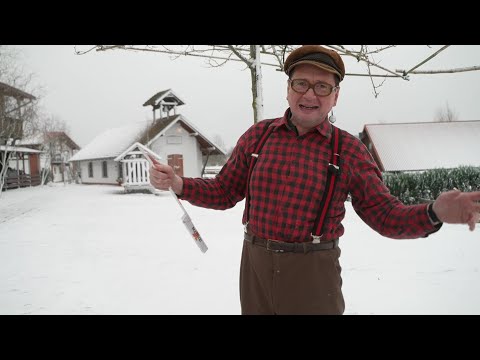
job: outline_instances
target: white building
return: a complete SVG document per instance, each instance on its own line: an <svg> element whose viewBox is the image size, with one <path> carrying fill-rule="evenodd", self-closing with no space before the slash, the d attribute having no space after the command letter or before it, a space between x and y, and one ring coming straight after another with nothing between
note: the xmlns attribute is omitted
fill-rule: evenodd
<svg viewBox="0 0 480 360"><path fill-rule="evenodd" d="M438 168L456 168L460 166L469 166L480 167L480 121L454 121L449 122L400 123L380 124L366 124L360 136L361 140L367 147L377 163L382 172L421 171Z"/></svg>
<svg viewBox="0 0 480 360"><path fill-rule="evenodd" d="M75 178L75 173L78 171L74 168L70 167L69 159L81 148L71 139L71 137L62 131L52 131L41 134L37 134L19 141L19 145L27 146L27 147L38 150L42 150L40 157L40 167L43 171L48 170L51 174L51 180L54 182L72 182Z"/></svg>
<svg viewBox="0 0 480 360"><path fill-rule="evenodd" d="M98 136L72 157L69 161L78 163L82 184L122 184L130 188L135 186L142 187L149 185L149 181L145 175L146 161L136 147L136 143L143 145L161 157L165 162L172 166L179 176L200 177L209 154L221 154L226 155L225 150L220 148L198 130L193 124L180 114L168 115L173 110L176 114L176 106L184 104L170 89L158 93L146 102L143 106L152 105L154 121L140 122L108 130ZM155 110L160 110L160 118L155 117Z"/></svg>

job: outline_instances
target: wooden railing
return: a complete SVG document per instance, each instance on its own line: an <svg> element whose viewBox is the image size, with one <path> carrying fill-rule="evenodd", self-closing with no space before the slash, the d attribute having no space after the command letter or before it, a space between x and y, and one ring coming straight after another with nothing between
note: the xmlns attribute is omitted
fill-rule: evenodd
<svg viewBox="0 0 480 360"><path fill-rule="evenodd" d="M40 185L41 182L40 175L33 175L33 176L26 174L21 174L19 175L11 175L5 178L4 189L10 189L31 186L36 186Z"/></svg>

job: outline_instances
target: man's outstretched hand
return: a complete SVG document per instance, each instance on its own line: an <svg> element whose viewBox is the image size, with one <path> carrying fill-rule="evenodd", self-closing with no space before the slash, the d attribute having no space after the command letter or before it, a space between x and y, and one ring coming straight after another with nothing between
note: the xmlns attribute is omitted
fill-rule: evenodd
<svg viewBox="0 0 480 360"><path fill-rule="evenodd" d="M471 231L475 229L476 224L480 219L480 191L472 192L462 192L458 190L454 190L446 192L440 194L433 204L433 210L439 219L440 220L445 223L458 224L468 224Z"/></svg>

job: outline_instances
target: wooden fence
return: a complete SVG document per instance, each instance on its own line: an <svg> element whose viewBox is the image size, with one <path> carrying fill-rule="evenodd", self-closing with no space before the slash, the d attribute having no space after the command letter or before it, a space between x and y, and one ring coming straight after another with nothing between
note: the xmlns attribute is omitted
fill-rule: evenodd
<svg viewBox="0 0 480 360"><path fill-rule="evenodd" d="M41 182L40 175L33 175L33 176L26 174L21 174L19 175L11 175L5 178L4 189L10 189L31 186L36 186L40 185Z"/></svg>

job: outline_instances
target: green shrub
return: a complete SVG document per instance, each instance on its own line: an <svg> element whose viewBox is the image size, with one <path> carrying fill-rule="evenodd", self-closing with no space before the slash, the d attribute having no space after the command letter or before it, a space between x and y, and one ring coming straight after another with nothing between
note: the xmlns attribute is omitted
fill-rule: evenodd
<svg viewBox="0 0 480 360"><path fill-rule="evenodd" d="M441 192L447 191L456 188L462 191L476 191L480 190L480 167L463 166L458 168L450 169L439 168L422 172L408 173L383 173L384 181L392 194L398 198L405 204L416 204L435 200Z"/></svg>

